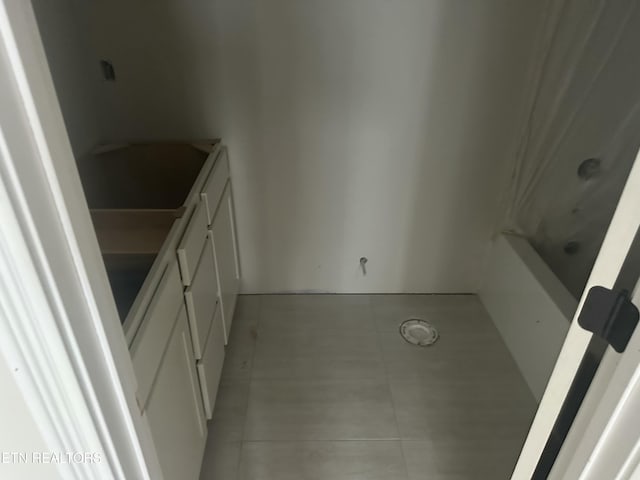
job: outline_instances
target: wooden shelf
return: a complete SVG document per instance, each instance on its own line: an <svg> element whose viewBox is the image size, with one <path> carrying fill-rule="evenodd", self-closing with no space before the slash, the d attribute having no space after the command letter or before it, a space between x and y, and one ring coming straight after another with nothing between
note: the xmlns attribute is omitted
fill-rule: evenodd
<svg viewBox="0 0 640 480"><path fill-rule="evenodd" d="M90 210L97 238L103 255L123 254L128 255L139 255L158 254L174 222L183 215L184 208L177 209L153 210L140 209L136 210L122 209L102 209Z"/></svg>

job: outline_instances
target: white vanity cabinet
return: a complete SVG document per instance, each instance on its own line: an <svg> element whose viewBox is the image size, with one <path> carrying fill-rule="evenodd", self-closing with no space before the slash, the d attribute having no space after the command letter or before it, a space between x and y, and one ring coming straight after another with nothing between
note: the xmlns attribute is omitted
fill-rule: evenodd
<svg viewBox="0 0 640 480"><path fill-rule="evenodd" d="M225 346L235 306L239 276L230 176L226 149L216 143L199 144L140 144L109 147L83 162L79 169L115 298L121 314L138 384L137 398L141 414L147 418L165 479L197 480L207 435L206 419L212 417L225 354Z"/></svg>
<svg viewBox="0 0 640 480"><path fill-rule="evenodd" d="M215 166L202 191L202 197L207 206L208 221L215 259L222 319L226 344L228 340L233 318L238 291L240 275L234 216L234 210L231 193L232 186L229 175L228 158L226 150L224 148L219 162Z"/></svg>

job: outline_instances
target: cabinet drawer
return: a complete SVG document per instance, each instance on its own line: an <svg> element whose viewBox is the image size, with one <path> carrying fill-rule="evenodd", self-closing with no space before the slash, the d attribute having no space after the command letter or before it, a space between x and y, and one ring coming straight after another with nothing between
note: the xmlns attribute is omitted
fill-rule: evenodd
<svg viewBox="0 0 640 480"><path fill-rule="evenodd" d="M176 262L172 261L166 269L152 298L139 330L134 339L130 350L134 370L138 383L138 397L143 406L146 401L160 365L165 348L169 340L172 328L176 321L179 310L183 302L182 286Z"/></svg>
<svg viewBox="0 0 640 480"><path fill-rule="evenodd" d="M212 245L211 241L207 239L191 284L185 291L185 299L194 349L195 358L200 360L210 330L212 318L218 304L218 286Z"/></svg>
<svg viewBox="0 0 640 480"><path fill-rule="evenodd" d="M181 276L183 285L187 286L191 285L198 261L200 257L207 234L207 227L208 223L205 202L200 201L197 205L186 228L182 239L177 249L177 253Z"/></svg>
<svg viewBox="0 0 640 480"><path fill-rule="evenodd" d="M206 181L202 191L201 196L206 206L208 224L212 224L216 210L224 191L228 179L230 175L228 160L226 149L223 149L220 154Z"/></svg>
<svg viewBox="0 0 640 480"><path fill-rule="evenodd" d="M210 331L205 346L204 353L202 359L197 362L197 369L200 382L205 413L208 419L212 418L216 397L221 376L225 353L224 346L224 332L221 313L221 309L219 307L215 313Z"/></svg>

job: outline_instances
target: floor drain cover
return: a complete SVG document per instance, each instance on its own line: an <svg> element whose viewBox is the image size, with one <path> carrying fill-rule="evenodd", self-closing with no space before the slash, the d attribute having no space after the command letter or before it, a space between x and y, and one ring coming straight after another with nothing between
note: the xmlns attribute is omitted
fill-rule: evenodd
<svg viewBox="0 0 640 480"><path fill-rule="evenodd" d="M411 318L403 322L400 326L400 332L402 336L408 343L419 346L428 346L434 344L439 337L437 329L427 321L415 318Z"/></svg>

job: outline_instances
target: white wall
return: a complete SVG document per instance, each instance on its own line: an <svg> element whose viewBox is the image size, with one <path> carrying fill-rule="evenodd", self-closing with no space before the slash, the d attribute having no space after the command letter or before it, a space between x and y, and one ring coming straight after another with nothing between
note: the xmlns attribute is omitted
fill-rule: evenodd
<svg viewBox="0 0 640 480"><path fill-rule="evenodd" d="M65 121L70 141L75 155L79 156L87 152L100 141L101 128L99 122L101 108L97 89L101 80L99 64L99 58L95 58L85 34L79 28L70 0L31 0L37 19L41 37L46 51L48 61Z"/></svg>
<svg viewBox="0 0 640 480"><path fill-rule="evenodd" d="M134 2L74 2L87 31L92 32L96 56L113 60L118 78L116 85L102 84L99 95L106 100L103 138L221 136L230 148L245 293L310 290L348 292L474 292L479 283L503 183L504 162L511 140L528 61L542 2L502 0L455 2L448 0L276 0L268 2L235 0ZM367 278L360 275L357 262L362 255L369 258Z"/></svg>

